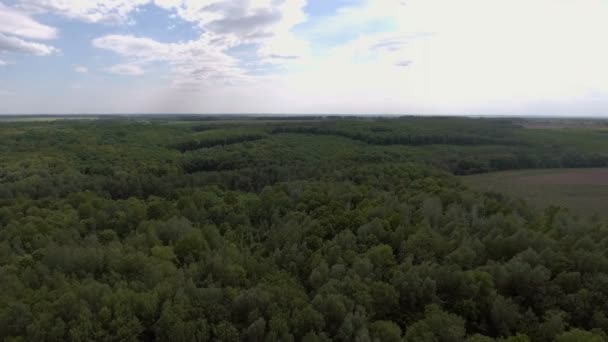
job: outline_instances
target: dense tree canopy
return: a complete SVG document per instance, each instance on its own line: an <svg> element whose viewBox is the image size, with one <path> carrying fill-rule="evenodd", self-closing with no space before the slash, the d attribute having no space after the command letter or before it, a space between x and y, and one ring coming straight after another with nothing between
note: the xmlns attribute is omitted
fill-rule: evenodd
<svg viewBox="0 0 608 342"><path fill-rule="evenodd" d="M149 120L104 120L88 122L4 123L0 127L0 337L4 341L130 341L548 341L605 341L608 337L608 223L599 219L573 216L564 208L531 209L526 203L494 193L480 194L466 188L453 174L471 162L483 169L541 166L570 156L582 159L581 166L606 164L602 142L577 142L581 137L542 132L536 137L507 121L456 119L335 120L302 118L282 121L264 120L227 123ZM413 145L405 137L438 137ZM458 135L443 135L451 125L463 128ZM496 160L512 160L515 165L496 166Z"/></svg>

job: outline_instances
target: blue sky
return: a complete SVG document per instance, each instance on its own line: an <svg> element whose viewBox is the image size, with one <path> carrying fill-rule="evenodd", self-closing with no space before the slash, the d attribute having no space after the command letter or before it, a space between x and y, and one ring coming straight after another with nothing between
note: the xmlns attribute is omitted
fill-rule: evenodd
<svg viewBox="0 0 608 342"><path fill-rule="evenodd" d="M187 0L0 0L0 114L40 113L261 113L420 114L604 115L608 113L608 49L604 43L608 30L608 2L600 0Z"/></svg>

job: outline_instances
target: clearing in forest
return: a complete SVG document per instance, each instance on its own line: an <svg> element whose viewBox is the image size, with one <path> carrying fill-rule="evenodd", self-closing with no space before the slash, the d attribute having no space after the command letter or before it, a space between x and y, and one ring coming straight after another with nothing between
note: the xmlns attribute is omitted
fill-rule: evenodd
<svg viewBox="0 0 608 342"><path fill-rule="evenodd" d="M574 212L583 215L598 214L604 216L608 215L608 168L592 168L590 169L560 169L526 170L498 172L461 177L466 184L476 190L502 193L514 197L523 199L535 206L542 208L552 205L556 205L568 208Z"/></svg>

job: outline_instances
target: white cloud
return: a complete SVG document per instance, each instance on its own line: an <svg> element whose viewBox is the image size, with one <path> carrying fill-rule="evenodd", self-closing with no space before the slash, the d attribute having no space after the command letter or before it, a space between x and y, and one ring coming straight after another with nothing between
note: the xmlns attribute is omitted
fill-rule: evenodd
<svg viewBox="0 0 608 342"><path fill-rule="evenodd" d="M4 66L8 64L8 63L2 60L0 60L0 66Z"/></svg>
<svg viewBox="0 0 608 342"><path fill-rule="evenodd" d="M56 53L59 51L54 47L39 43L33 42L29 42L16 37L11 37L0 33L0 52L12 52L32 54L40 56L44 56Z"/></svg>
<svg viewBox="0 0 608 342"><path fill-rule="evenodd" d="M119 64L111 67L107 69L108 72L119 75L132 76L137 76L145 74L145 72L142 67L136 64Z"/></svg>
<svg viewBox="0 0 608 342"><path fill-rule="evenodd" d="M180 1L171 0L163 2L173 2L172 8L176 9L182 19L199 23L201 27L219 40L231 46L248 43L259 44L259 56L263 59L274 59L281 60L285 57L299 57L308 53L308 47L305 41L299 40L291 31L293 27L306 21L307 17L304 11L307 0L239 0L205 1L184 0Z"/></svg>
<svg viewBox="0 0 608 342"><path fill-rule="evenodd" d="M208 35L203 35L199 40L177 43L163 43L147 38L123 35L111 35L94 39L92 43L95 47L112 51L134 62L141 70L140 66L155 62L167 62L173 67L174 75L173 84L190 88L199 83L234 81L244 78L243 72L238 67L238 60L225 54L222 47L215 46ZM126 64L131 66L135 64Z"/></svg>
<svg viewBox="0 0 608 342"><path fill-rule="evenodd" d="M363 112L384 113L412 111L429 113L516 112L551 102L565 110L564 101L576 103L587 101L591 92L608 92L608 46L602 43L608 30L608 2L594 0L537 0L533 1L519 0L504 1L494 0L435 0L383 1L369 0L360 4L339 10L335 16L318 19L304 34L311 40L351 34L356 27L372 23L391 23L384 26L379 24L370 25L379 32L355 34L351 41L321 51L295 64L288 74L260 81L298 108L327 108L327 112ZM580 105L577 112L591 109Z"/></svg>
<svg viewBox="0 0 608 342"><path fill-rule="evenodd" d="M608 47L602 43L608 30L608 2L595 0L560 1L548 0L512 0L507 2L494 0L465 0L457 2L442 0L411 0L399 17L400 30L407 33L426 31L437 33L430 38L422 40L411 49L412 56L418 50L420 64L416 63L420 85L426 83L427 91L427 101L431 103L447 103L464 107L495 101L499 103L553 100L582 96L592 89L608 89L608 66L605 62L608 58Z"/></svg>
<svg viewBox="0 0 608 342"><path fill-rule="evenodd" d="M88 68L83 66L77 66L76 65L75 70L77 73L86 74L89 72Z"/></svg>
<svg viewBox="0 0 608 342"><path fill-rule="evenodd" d="M15 95L15 93L13 92L0 89L0 97L11 97Z"/></svg>
<svg viewBox="0 0 608 342"><path fill-rule="evenodd" d="M23 39L49 40L57 37L57 29L37 22L27 15L5 5L0 2L0 52L10 52L32 54L42 56L50 55L59 51L55 48L45 44L29 41ZM3 61L0 65L7 65Z"/></svg>
<svg viewBox="0 0 608 342"><path fill-rule="evenodd" d="M147 59L165 58L170 52L172 44L167 44L161 43L149 38L126 35L109 35L93 39L92 44L97 48L109 50L121 55L129 57L135 57Z"/></svg>
<svg viewBox="0 0 608 342"><path fill-rule="evenodd" d="M17 11L0 3L0 33L8 34L25 38L44 40L54 39L57 35L57 31L55 28L39 23L28 16L27 15Z"/></svg>
<svg viewBox="0 0 608 342"><path fill-rule="evenodd" d="M131 60L136 59L139 66L152 61L162 61L170 63L176 72L175 82L193 85L197 82L234 78L228 83L233 83L244 78L245 72L238 67L239 61L229 56L226 51L233 47L244 44L254 44L257 50L258 60L249 63L263 63L286 64L309 53L309 48L306 42L297 38L291 31L294 26L307 20L304 11L306 0L111 0L22 0L17 3L19 8L30 13L51 13L91 23L127 23L131 21L130 14L138 10L140 6L151 3L168 10L175 11L175 16L194 24L205 33L200 39L183 43L160 43L148 38L125 35L114 35L97 38L93 42L94 46L113 51Z"/></svg>
<svg viewBox="0 0 608 342"><path fill-rule="evenodd" d="M150 2L150 0L21 0L19 7L35 13L45 13L49 12L61 15L70 18L92 23L123 23L128 21L129 14L140 6Z"/></svg>
<svg viewBox="0 0 608 342"><path fill-rule="evenodd" d="M111 51L142 64L158 61L167 62L173 66L174 74L173 84L191 88L215 82L234 84L248 80L247 72L241 68L239 60L228 55L228 49L243 44L254 44L259 59L246 61L250 64L263 63L286 64L309 53L309 48L306 42L298 39L291 31L294 26L306 20L306 16L303 10L307 0L155 0L155 4L165 9L176 11L175 15L183 20L194 23L205 32L199 39L186 42L172 43L161 43L149 38L124 35L111 35L93 39L93 46Z"/></svg>
<svg viewBox="0 0 608 342"><path fill-rule="evenodd" d="M158 86L157 93L165 93L163 107L179 106L185 111L234 111L370 113L417 112L439 113L504 112L542 107L544 103L554 103L552 108L588 110L584 105L566 107L566 103L589 103L596 108L605 106L608 90L608 46L603 43L608 27L608 1L598 0L358 0L334 13L308 19L304 11L306 0L21 0L18 8L29 13L53 13L85 22L126 23L132 21L131 14L144 4L153 3L168 10L167 16L189 22L197 31L204 32L198 39L182 42L164 43L151 38L124 34L108 35L92 40L93 47L113 52L122 58L118 65L110 66L106 71L124 75L139 75L153 71L158 64L168 65L172 70L168 83L180 89ZM44 55L57 51L52 47L26 40L53 39L57 34L55 29L38 23L28 16L2 5L0 9L0 50ZM247 43L247 59L240 60L230 56L230 49ZM191 90L202 89L197 95L212 94L200 100L183 101L193 94L178 96L183 88ZM256 70L272 70L272 75L259 75ZM186 102L192 107L181 107Z"/></svg>

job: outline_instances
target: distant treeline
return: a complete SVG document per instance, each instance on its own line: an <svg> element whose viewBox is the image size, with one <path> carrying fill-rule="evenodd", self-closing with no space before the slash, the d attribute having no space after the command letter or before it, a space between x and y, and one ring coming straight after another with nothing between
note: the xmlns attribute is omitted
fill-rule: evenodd
<svg viewBox="0 0 608 342"><path fill-rule="evenodd" d="M517 145L522 143L515 140L502 138L493 138L477 135L447 134L448 133L432 134L418 134L396 133L390 133L390 129L382 127L372 128L370 132L321 127L278 127L272 130L272 134L287 133L292 133L322 135L334 135L356 140L375 145L411 145L416 146L440 144L457 145ZM373 134L375 133L384 133L382 134Z"/></svg>

